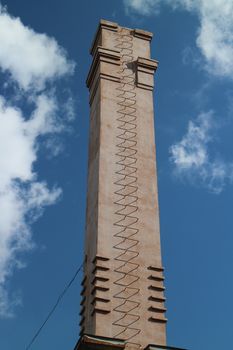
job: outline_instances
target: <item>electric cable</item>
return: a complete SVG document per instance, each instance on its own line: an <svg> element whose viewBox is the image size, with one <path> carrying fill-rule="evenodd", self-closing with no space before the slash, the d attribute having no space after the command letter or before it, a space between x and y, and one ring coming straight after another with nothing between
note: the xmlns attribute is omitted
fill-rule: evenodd
<svg viewBox="0 0 233 350"><path fill-rule="evenodd" d="M56 309L62 299L75 280L79 273L83 267L83 262L78 268L75 273L71 279L65 287L58 297L56 302L49 312L47 316L42 324L36 332L29 343L26 347L25 350L29 350L37 338L48 321Z"/></svg>

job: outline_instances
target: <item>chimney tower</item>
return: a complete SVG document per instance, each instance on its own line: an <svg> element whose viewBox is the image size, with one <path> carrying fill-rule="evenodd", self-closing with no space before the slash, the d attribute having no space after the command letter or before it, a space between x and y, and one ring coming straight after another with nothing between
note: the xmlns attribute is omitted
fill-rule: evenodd
<svg viewBox="0 0 233 350"><path fill-rule="evenodd" d="M173 349L166 347L166 325L163 269L161 259L158 196L156 172L153 99L154 77L158 62L150 58L150 44L153 34L143 30L120 27L117 23L101 20L91 48L93 60L86 82L90 92L90 124L87 208L86 217L85 260L81 307L80 336L76 349L115 349L119 348L140 349Z"/></svg>

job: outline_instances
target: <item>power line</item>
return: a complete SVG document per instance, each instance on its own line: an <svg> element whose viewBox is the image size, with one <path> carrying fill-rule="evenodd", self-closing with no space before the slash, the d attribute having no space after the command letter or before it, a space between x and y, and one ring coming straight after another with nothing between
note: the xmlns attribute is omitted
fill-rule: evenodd
<svg viewBox="0 0 233 350"><path fill-rule="evenodd" d="M46 324L56 309L60 302L63 298L66 293L74 281L81 270L83 266L83 262L78 268L72 278L63 290L58 297L57 301L51 309L46 318L40 327L32 338L30 342L27 346L25 350L29 350L36 339L39 335Z"/></svg>

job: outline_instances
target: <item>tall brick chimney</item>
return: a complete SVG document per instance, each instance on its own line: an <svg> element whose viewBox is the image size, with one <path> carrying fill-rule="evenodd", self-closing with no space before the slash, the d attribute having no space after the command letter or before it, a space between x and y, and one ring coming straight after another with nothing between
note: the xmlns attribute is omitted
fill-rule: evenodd
<svg viewBox="0 0 233 350"><path fill-rule="evenodd" d="M153 34L143 30L120 27L117 23L101 20L91 48L93 60L87 80L87 85L90 92L90 126L87 205L86 222L85 261L81 308L80 337L76 349L108 349L121 348L140 349L144 348L159 349L166 349L166 327L163 268L161 258L159 215L156 170L153 98L154 76L158 63L150 57L150 44Z"/></svg>

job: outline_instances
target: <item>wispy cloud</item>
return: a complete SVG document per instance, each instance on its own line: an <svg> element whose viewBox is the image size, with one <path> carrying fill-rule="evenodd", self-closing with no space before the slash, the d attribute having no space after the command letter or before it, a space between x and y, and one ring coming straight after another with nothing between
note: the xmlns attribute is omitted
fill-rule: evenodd
<svg viewBox="0 0 233 350"><path fill-rule="evenodd" d="M146 16L157 15L164 5L169 6L174 10L180 9L194 13L199 19L199 25L196 36L196 49L195 51L189 47L183 50L182 60L184 64L188 64L192 62L193 68L198 68L205 71L213 81L215 77L227 78L229 81L233 79L233 0L155 0L145 1L123 0L127 13L131 12ZM206 187L214 193L220 193L223 189L226 183L232 183L233 175L233 163L224 161L223 158L210 154L210 145L215 141L212 134L216 125L213 116L215 112L208 112L204 113L200 113L197 118L189 122L186 134L182 137L181 141L171 146L170 151L171 157L170 159L174 167L176 175L180 177L185 178L192 182L198 183ZM210 81L207 80L203 86L194 96L196 107L201 107L206 100L203 93L210 85Z"/></svg>
<svg viewBox="0 0 233 350"><path fill-rule="evenodd" d="M196 8L200 18L200 26L196 42L205 59L205 69L213 75L227 77L231 79L233 78L233 0L202 0L200 6Z"/></svg>
<svg viewBox="0 0 233 350"><path fill-rule="evenodd" d="M60 106L55 93L55 81L74 72L74 63L68 60L66 51L59 46L55 39L49 37L45 34L39 34L24 25L19 18L12 17L0 3L0 40L1 44L0 57L0 73L10 78L5 86L5 96L3 87L0 97L0 225L0 316L5 317L12 315L15 301L10 298L6 286L7 280L16 267L22 266L18 257L18 253L29 249L33 246L31 224L42 214L45 207L54 204L59 198L62 192L59 187L50 188L45 181L39 181L39 175L35 170L34 164L37 160L42 137L49 145L53 140L54 136L64 130L65 126L64 122L59 115ZM69 115L67 119L73 118L72 101L71 96L64 105ZM18 98L11 94L13 90ZM26 108L18 107L23 104ZM24 111L32 110L29 114Z"/></svg>
<svg viewBox="0 0 233 350"><path fill-rule="evenodd" d="M233 163L224 161L211 154L209 147L215 141L215 133L218 126L216 122L212 111L200 114L194 121L190 121L188 125L187 131L180 141L170 147L170 151L171 161L174 166L174 174L180 178L188 180L199 186L203 186L212 192L217 194L221 193L227 183L232 183L233 179Z"/></svg>
<svg viewBox="0 0 233 350"><path fill-rule="evenodd" d="M233 79L233 0L149 0L145 1L141 0L123 0L127 12L137 13L141 15L149 16L158 14L163 4L171 7L175 10L178 9L182 9L196 13L199 19L199 27L197 31L196 44L199 49L201 54L204 59L203 68L210 74L229 78Z"/></svg>
<svg viewBox="0 0 233 350"><path fill-rule="evenodd" d="M160 9L160 1L150 0L123 0L126 12L129 13L133 12L135 13L139 13L139 14L148 16L152 14L158 14Z"/></svg>

